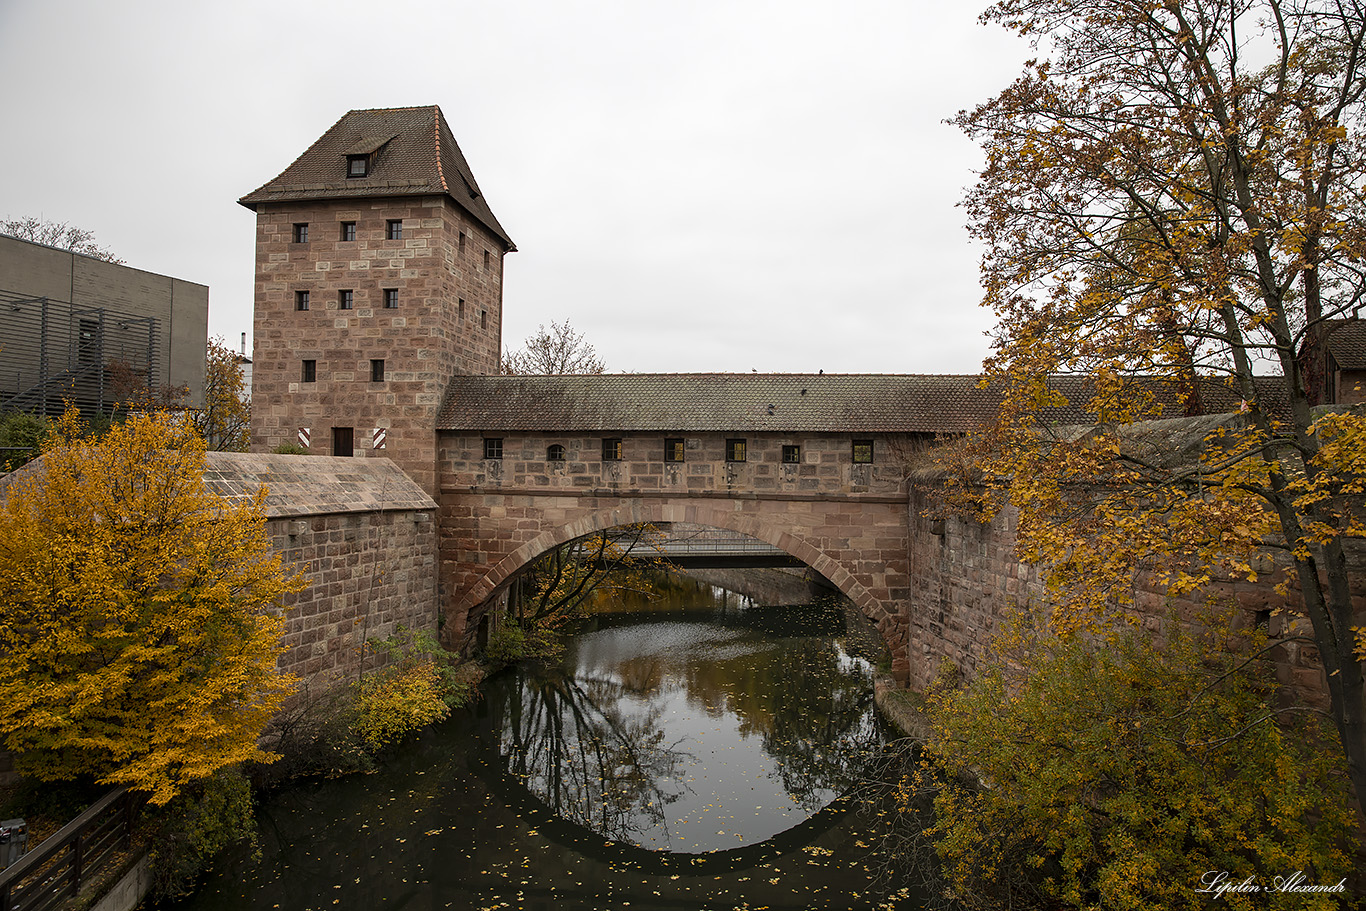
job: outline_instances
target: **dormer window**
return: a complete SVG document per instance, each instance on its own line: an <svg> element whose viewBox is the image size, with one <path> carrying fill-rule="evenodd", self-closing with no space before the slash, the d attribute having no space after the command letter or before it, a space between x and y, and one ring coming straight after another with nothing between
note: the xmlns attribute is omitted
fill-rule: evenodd
<svg viewBox="0 0 1366 911"><path fill-rule="evenodd" d="M360 178L365 177L369 174L370 159L370 155L347 155L347 178Z"/></svg>

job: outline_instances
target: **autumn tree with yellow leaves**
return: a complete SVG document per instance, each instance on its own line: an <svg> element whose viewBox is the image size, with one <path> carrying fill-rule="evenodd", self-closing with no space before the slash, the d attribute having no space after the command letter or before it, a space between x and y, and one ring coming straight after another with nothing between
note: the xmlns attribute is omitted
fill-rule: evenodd
<svg viewBox="0 0 1366 911"><path fill-rule="evenodd" d="M1364 620L1353 608L1349 545L1365 535L1366 416L1358 410L1323 411L1314 407L1324 340L1366 304L1366 131L1366 6L1351 0L1000 0L982 16L1035 40L1039 55L1012 86L955 121L985 152L985 166L965 200L972 234L982 243L985 302L1000 318L988 371L1008 391L1001 419L973 442L978 488L964 488L986 513L1008 502L1018 508L1021 555L1051 569L1061 627L1128 604L1136 575L1146 574L1175 595L1195 593L1217 575L1252 578L1278 562L1290 570L1284 589L1307 622L1277 624L1316 645L1326 671L1332 713L1358 800L1366 799L1366 690L1363 686ZM1241 402L1242 416L1213 425L1203 450L1191 460L1164 460L1159 447L1131 446L1134 422L1206 411L1215 391ZM1053 376L1074 372L1090 378L1087 406L1097 426L1085 434L1059 432L1048 415L1062 400Z"/></svg>
<svg viewBox="0 0 1366 911"><path fill-rule="evenodd" d="M184 421L163 413L133 413L96 440L83 439L78 417L69 411L43 445L43 458L10 479L0 511L0 641L0 734L21 772L48 781L84 778L129 786L163 805L187 785L242 761L270 761L256 741L294 683L275 671L282 630L281 599L300 584L285 577L265 538L264 491L238 504L220 499L204 487L205 443Z"/></svg>

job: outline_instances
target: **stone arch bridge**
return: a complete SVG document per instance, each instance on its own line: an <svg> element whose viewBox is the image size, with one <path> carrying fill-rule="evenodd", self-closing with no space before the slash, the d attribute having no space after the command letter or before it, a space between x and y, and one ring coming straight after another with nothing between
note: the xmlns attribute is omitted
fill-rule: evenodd
<svg viewBox="0 0 1366 911"><path fill-rule="evenodd" d="M442 607L447 641L460 642L481 610L528 564L556 545L614 527L639 523L686 523L738 532L780 549L821 573L877 625L894 656L894 672L906 679L911 589L911 517L907 469L938 434L963 432L995 407L971 377L768 374L667 374L663 375L461 377L454 380L437 419Z"/></svg>

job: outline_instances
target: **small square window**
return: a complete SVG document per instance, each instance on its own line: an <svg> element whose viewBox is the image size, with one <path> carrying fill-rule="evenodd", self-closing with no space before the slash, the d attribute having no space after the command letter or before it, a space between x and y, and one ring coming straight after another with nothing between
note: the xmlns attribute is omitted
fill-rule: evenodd
<svg viewBox="0 0 1366 911"><path fill-rule="evenodd" d="M499 460L503 457L503 438L485 438L483 441L483 455L484 459Z"/></svg>
<svg viewBox="0 0 1366 911"><path fill-rule="evenodd" d="M874 460L873 454L874 448L873 440L869 439L857 439L853 441L852 454L854 463L859 464L871 464Z"/></svg>
<svg viewBox="0 0 1366 911"><path fill-rule="evenodd" d="M356 241L356 222L352 221L346 221L341 223L340 241Z"/></svg>
<svg viewBox="0 0 1366 911"><path fill-rule="evenodd" d="M684 462L685 445L683 438L665 438L664 462Z"/></svg>
<svg viewBox="0 0 1366 911"><path fill-rule="evenodd" d="M308 223L295 223L293 226L293 242L297 244L303 244L308 243L309 238L308 231L309 227Z"/></svg>
<svg viewBox="0 0 1366 911"><path fill-rule="evenodd" d="M604 438L602 441L602 461L619 461L623 458L622 454L623 448L621 438Z"/></svg>
<svg viewBox="0 0 1366 911"><path fill-rule="evenodd" d="M347 174L348 178L355 178L367 176L369 171L369 155L348 155Z"/></svg>
<svg viewBox="0 0 1366 911"><path fill-rule="evenodd" d="M371 359L370 364L370 376L371 382L383 382L385 378L385 361L382 359Z"/></svg>
<svg viewBox="0 0 1366 911"><path fill-rule="evenodd" d="M564 461L566 457L565 447L560 444L553 444L548 447L546 457L548 461L557 462Z"/></svg>
<svg viewBox="0 0 1366 911"><path fill-rule="evenodd" d="M403 236L403 223L402 219L386 220L386 239L391 240L401 240Z"/></svg>
<svg viewBox="0 0 1366 911"><path fill-rule="evenodd" d="M295 297L296 311L308 311L310 308L310 292L306 290L295 291Z"/></svg>
<svg viewBox="0 0 1366 911"><path fill-rule="evenodd" d="M783 445L782 450L781 459L783 464L798 464L801 460L801 451L799 445Z"/></svg>
<svg viewBox="0 0 1366 911"><path fill-rule="evenodd" d="M746 440L742 439L728 439L726 442L726 455L725 457L727 462L746 462Z"/></svg>
<svg viewBox="0 0 1366 911"><path fill-rule="evenodd" d="M340 310L352 310L354 303L354 295L352 290L340 290L338 293L338 306Z"/></svg>
<svg viewBox="0 0 1366 911"><path fill-rule="evenodd" d="M398 309L398 289L384 289L383 294L383 305L385 309Z"/></svg>
<svg viewBox="0 0 1366 911"><path fill-rule="evenodd" d="M312 383L316 382L316 360L310 359L302 360L301 382L306 383Z"/></svg>

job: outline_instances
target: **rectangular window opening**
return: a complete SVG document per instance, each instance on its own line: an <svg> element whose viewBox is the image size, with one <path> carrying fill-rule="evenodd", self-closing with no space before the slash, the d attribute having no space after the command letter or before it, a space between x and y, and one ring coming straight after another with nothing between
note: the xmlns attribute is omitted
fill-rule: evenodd
<svg viewBox="0 0 1366 911"><path fill-rule="evenodd" d="M367 176L369 171L369 155L348 155L347 174L348 178L358 178Z"/></svg>
<svg viewBox="0 0 1366 911"><path fill-rule="evenodd" d="M308 223L295 223L293 226L293 242L297 244L304 244L309 242L309 227Z"/></svg>
<svg viewBox="0 0 1366 911"><path fill-rule="evenodd" d="M483 266L485 270L489 269L490 267L491 256L490 251L486 250L483 253Z"/></svg>
<svg viewBox="0 0 1366 911"><path fill-rule="evenodd" d="M727 439L726 444L726 454L725 458L727 462L746 462L746 440L742 439Z"/></svg>
<svg viewBox="0 0 1366 911"><path fill-rule="evenodd" d="M356 240L356 222L352 221L345 221L341 223L340 240L346 242Z"/></svg>
<svg viewBox="0 0 1366 911"><path fill-rule="evenodd" d="M383 294L383 305L385 309L398 309L398 289L384 289Z"/></svg>
<svg viewBox="0 0 1366 911"><path fill-rule="evenodd" d="M310 308L310 292L306 290L295 291L295 297L296 311L308 311Z"/></svg>
<svg viewBox="0 0 1366 911"><path fill-rule="evenodd" d="M465 300L461 297L458 301L458 321L463 323L465 319Z"/></svg>
<svg viewBox="0 0 1366 911"><path fill-rule="evenodd" d="M316 360L309 359L302 360L301 382L306 383L312 383L316 382Z"/></svg>
<svg viewBox="0 0 1366 911"><path fill-rule="evenodd" d="M399 219L386 220L386 240L401 240L403 236L403 221Z"/></svg>
<svg viewBox="0 0 1366 911"><path fill-rule="evenodd" d="M82 319L79 323L78 334L78 362L82 365L100 362L101 334L99 321Z"/></svg>
<svg viewBox="0 0 1366 911"><path fill-rule="evenodd" d="M503 456L503 438L485 438L483 441L484 459L495 460L500 460Z"/></svg>
<svg viewBox="0 0 1366 911"><path fill-rule="evenodd" d="M370 378L373 383L384 382L385 378L385 361L382 359L371 359L370 364Z"/></svg>
<svg viewBox="0 0 1366 911"><path fill-rule="evenodd" d="M463 254L465 251L467 237L464 231L459 232L458 248L459 253Z"/></svg>
<svg viewBox="0 0 1366 911"><path fill-rule="evenodd" d="M798 464L801 460L801 453L799 445L782 445L782 463L787 464Z"/></svg>
<svg viewBox="0 0 1366 911"><path fill-rule="evenodd" d="M665 438L664 462L669 463L680 463L684 461L685 444L683 438Z"/></svg>
<svg viewBox="0 0 1366 911"><path fill-rule="evenodd" d="M618 461L622 460L623 447L621 438L604 438L602 441L602 461Z"/></svg>
<svg viewBox="0 0 1366 911"><path fill-rule="evenodd" d="M354 455L354 431L352 427L333 427L332 432L333 440L332 455L350 457Z"/></svg>
<svg viewBox="0 0 1366 911"><path fill-rule="evenodd" d="M857 439L853 441L852 455L854 464L871 464L874 460L874 447L873 440L869 439Z"/></svg>
<svg viewBox="0 0 1366 911"><path fill-rule="evenodd" d="M480 329L487 329L487 310L480 310Z"/></svg>
<svg viewBox="0 0 1366 911"><path fill-rule="evenodd" d="M340 310L352 310L354 301L353 290L340 290L338 293L338 306Z"/></svg>

